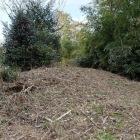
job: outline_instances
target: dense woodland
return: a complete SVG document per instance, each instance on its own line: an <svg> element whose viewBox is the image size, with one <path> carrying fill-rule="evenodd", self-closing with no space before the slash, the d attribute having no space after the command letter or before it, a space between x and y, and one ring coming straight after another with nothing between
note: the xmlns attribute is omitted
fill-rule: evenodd
<svg viewBox="0 0 140 140"><path fill-rule="evenodd" d="M53 1L48 2L46 5L40 0L35 0L33 1L28 1L24 3L15 3L11 6L9 16L11 20L11 24L3 23L4 29L5 42L3 45L3 51L2 62L3 66L9 69L19 69L23 71L44 66L49 66L53 63L57 62L61 62L64 64L70 64L85 67L90 67L95 68L102 69L123 75L127 76L130 78L138 80L140 79L140 9L140 0L114 0L92 1L87 5L81 7L81 11L87 16L84 22L73 21L70 15L61 11L55 9L54 6Z"/></svg>

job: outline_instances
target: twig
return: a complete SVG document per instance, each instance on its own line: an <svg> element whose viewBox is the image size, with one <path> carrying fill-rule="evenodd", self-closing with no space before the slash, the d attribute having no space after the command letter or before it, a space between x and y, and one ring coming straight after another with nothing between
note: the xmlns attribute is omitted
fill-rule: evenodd
<svg viewBox="0 0 140 140"><path fill-rule="evenodd" d="M94 124L97 128L101 129L100 128L90 117L89 119L89 117L85 112L81 112Z"/></svg>
<svg viewBox="0 0 140 140"><path fill-rule="evenodd" d="M79 140L79 138L88 133L92 128L91 126L89 129L88 129L84 132L77 138L75 139Z"/></svg>
<svg viewBox="0 0 140 140"><path fill-rule="evenodd" d="M69 110L69 111L63 114L63 115L56 119L57 121L62 119L64 117L70 113L71 113L71 110Z"/></svg>
<svg viewBox="0 0 140 140"><path fill-rule="evenodd" d="M23 91L23 92L27 94L28 93L29 95L29 91L33 88L33 85L29 87ZM24 88L23 87L23 89L24 89ZM21 92L22 92L22 91L21 90Z"/></svg>
<svg viewBox="0 0 140 140"><path fill-rule="evenodd" d="M67 100L67 99L68 98L64 99L60 102L62 102L54 111L54 112L60 108ZM52 117L53 119L57 114L57 113Z"/></svg>
<svg viewBox="0 0 140 140"><path fill-rule="evenodd" d="M102 124L105 124L108 118L108 116L107 116L104 118L103 118L102 122L103 120Z"/></svg>
<svg viewBox="0 0 140 140"><path fill-rule="evenodd" d="M24 136L20 136L17 140L20 140L24 138Z"/></svg>
<svg viewBox="0 0 140 140"><path fill-rule="evenodd" d="M47 117L45 119L50 122L51 122L52 124L53 120Z"/></svg>
<svg viewBox="0 0 140 140"><path fill-rule="evenodd" d="M36 118L35 122L35 126L37 126L38 122L38 115L39 117L38 112Z"/></svg>

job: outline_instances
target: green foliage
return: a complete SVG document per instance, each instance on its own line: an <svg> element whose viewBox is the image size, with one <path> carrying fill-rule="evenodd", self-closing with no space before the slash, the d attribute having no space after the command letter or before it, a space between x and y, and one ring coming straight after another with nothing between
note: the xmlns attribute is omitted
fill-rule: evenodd
<svg viewBox="0 0 140 140"><path fill-rule="evenodd" d="M52 48L54 47L48 46L47 46L41 42L40 43L39 41L35 43L32 47L32 52L30 60L32 61L32 65L36 67L52 65L51 64L54 60L55 62L60 61L60 52L54 49ZM35 60L37 61L34 61Z"/></svg>
<svg viewBox="0 0 140 140"><path fill-rule="evenodd" d="M98 137L97 135L98 140L117 140L116 135L115 137L113 133L109 131L105 132L106 131L101 131L98 135Z"/></svg>
<svg viewBox="0 0 140 140"><path fill-rule="evenodd" d="M114 0L116 1L110 1L105 0L101 1L97 1L94 5L94 9L93 7L93 3L91 3L91 4L81 8L83 12L85 12L87 16L88 21L86 25L86 29L89 34L85 34L85 38L88 40L84 49L85 50L83 55L81 59L80 57L79 64L82 66L101 68L114 72L123 74L129 76L130 78L137 79L135 78L140 79L140 64L139 59L140 55L139 51L140 45L139 46L140 39L139 35L140 31L140 21L139 23L140 18L138 13L139 13L140 2L138 0L130 1L126 1L124 0L120 1Z"/></svg>
<svg viewBox="0 0 140 140"><path fill-rule="evenodd" d="M30 1L28 5L26 5L27 9L27 16L33 23L34 29L35 27L36 40L37 42L40 41L48 46L54 47L52 48L55 49L59 50L60 47L59 40L60 37L58 32L57 29L58 29L57 24L58 23L57 14L53 9L53 5L51 0L50 1L47 5L43 6L44 3L40 1Z"/></svg>
<svg viewBox="0 0 140 140"><path fill-rule="evenodd" d="M7 35L6 42L3 46L5 49L5 59L4 63L9 66L13 66L14 65L19 66L22 70L29 69L29 65L30 61L29 62L30 53L29 48L30 50L30 46L34 41L35 37L34 34L34 30L31 26L31 22L30 21L27 17L25 13L22 11L18 11L13 18L10 30Z"/></svg>
<svg viewBox="0 0 140 140"><path fill-rule="evenodd" d="M19 77L19 71L20 73L19 69L15 68L6 67L2 67L0 70L0 79L1 79L6 82L13 82L13 81L18 79Z"/></svg>
<svg viewBox="0 0 140 140"><path fill-rule="evenodd" d="M3 50L1 46L0 48L0 67L2 66L3 54Z"/></svg>
<svg viewBox="0 0 140 140"><path fill-rule="evenodd" d="M80 41L82 37L83 33L82 31L81 33L81 23L74 21L72 19L70 15L66 13L59 11L58 12L58 25L60 28L59 32L61 36L60 42L61 46L62 58L62 63L66 64L69 63L74 62L76 65L75 61L76 57L80 55L82 52L82 46Z"/></svg>
<svg viewBox="0 0 140 140"><path fill-rule="evenodd" d="M52 9L51 0L47 5L43 6L41 1L27 1L29 2L22 7L15 9L15 6L13 10L14 15L13 13L10 18L12 22L10 26L9 27L5 24L4 23L5 27L4 33L6 40L3 46L4 46L5 50L4 59L4 64L10 66L17 66L21 68L21 70L28 70L42 66L51 64L52 61L59 60L61 60L57 58L58 59L54 59L59 56L59 58L60 58L60 54L59 47L60 49L59 40L59 35L57 31L56 32L57 25L57 21L55 11L54 13Z"/></svg>
<svg viewBox="0 0 140 140"><path fill-rule="evenodd" d="M92 54L88 54L84 56L78 58L78 62L80 66L85 67L92 67L96 68L98 65L98 58L96 58L96 54L92 55L94 54L90 55Z"/></svg>

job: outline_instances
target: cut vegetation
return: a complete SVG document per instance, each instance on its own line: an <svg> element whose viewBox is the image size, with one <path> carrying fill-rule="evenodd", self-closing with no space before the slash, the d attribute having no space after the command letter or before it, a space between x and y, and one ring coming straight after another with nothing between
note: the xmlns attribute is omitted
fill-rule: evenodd
<svg viewBox="0 0 140 140"><path fill-rule="evenodd" d="M140 10L140 0L135 0L131 1L125 0L118 1L104 0L100 1L96 0L86 5L81 7L81 11L85 14L85 22L74 21L71 16L64 11L60 11L59 6L65 5L66 0L48 0L47 2L43 0L2 0L0 5L0 9L3 9L8 15L11 23L3 22L3 34L5 39L0 50L0 140L140 140L140 82L129 80L123 76L127 77L134 80L140 81L140 18L139 14ZM78 68L80 66L85 68Z"/></svg>
<svg viewBox="0 0 140 140"><path fill-rule="evenodd" d="M10 83L1 82L0 93L0 139L3 140L139 140L140 138L140 82L131 81L125 78L105 71L85 68L58 67L48 68L42 68L21 73L21 78L17 81Z"/></svg>

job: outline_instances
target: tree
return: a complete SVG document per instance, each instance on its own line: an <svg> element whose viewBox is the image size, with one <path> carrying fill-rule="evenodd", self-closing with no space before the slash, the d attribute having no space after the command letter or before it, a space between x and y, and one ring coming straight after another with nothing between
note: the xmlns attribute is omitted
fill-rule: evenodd
<svg viewBox="0 0 140 140"><path fill-rule="evenodd" d="M35 2L37 1L30 1L28 5L26 6L27 8L27 15L33 22L33 24L36 30L36 39L39 41L41 41L49 46L51 46L56 49L59 49L60 45L59 44L59 37L60 37L57 31L58 27L57 26L58 19L57 18L56 11L53 10L53 5L51 0L46 6L43 6L44 3L40 2L42 1Z"/></svg>
<svg viewBox="0 0 140 140"><path fill-rule="evenodd" d="M89 48L87 49L89 50L86 54L85 52L85 56L90 56L87 61L91 61L93 63L89 64L94 67L100 67L107 70L128 75L133 78L139 78L140 74L139 51L140 46L139 45L140 40L139 35L140 30L139 13L140 2L137 0L130 1L126 0L120 0L122 1L114 0L105 0L101 1L96 1L96 3L92 3L88 6L82 7L82 11L86 13L87 17L87 26L91 35L92 36L88 39L91 40L89 45L85 49ZM94 57L96 57L95 61ZM93 65L96 64L98 65Z"/></svg>
<svg viewBox="0 0 140 140"><path fill-rule="evenodd" d="M27 68L28 70L29 64L27 64L31 62L29 60L30 54L31 52L29 50L31 45L34 43L35 39L35 34L31 21L27 18L26 14L22 11L18 11L12 19L12 24L11 24L9 32L8 31L6 35L5 33L6 41L4 45L5 51L5 64L10 66L15 65L21 67L22 69Z"/></svg>
<svg viewBox="0 0 140 140"><path fill-rule="evenodd" d="M4 45L5 49L5 64L10 66L15 65L19 67L23 70L28 70L32 68L50 64L52 60L57 59L58 60L60 56L60 54L59 47L60 49L59 41L59 37L60 39L57 29L57 19L55 11L53 9L51 1L46 5L44 7L42 2L38 0L39 1L32 1L28 0L24 6L20 7L21 3L15 7L14 6L10 15L9 15L12 22L10 26L8 27L5 23L5 30L4 34L6 38L6 41Z"/></svg>
<svg viewBox="0 0 140 140"><path fill-rule="evenodd" d="M75 59L80 53L80 46L81 48L80 39L81 35L82 37L81 27L81 23L74 21L70 15L61 11L58 11L58 25L60 28L59 32L61 36L60 42L61 44L62 58L62 62L64 63L68 63L71 59Z"/></svg>

